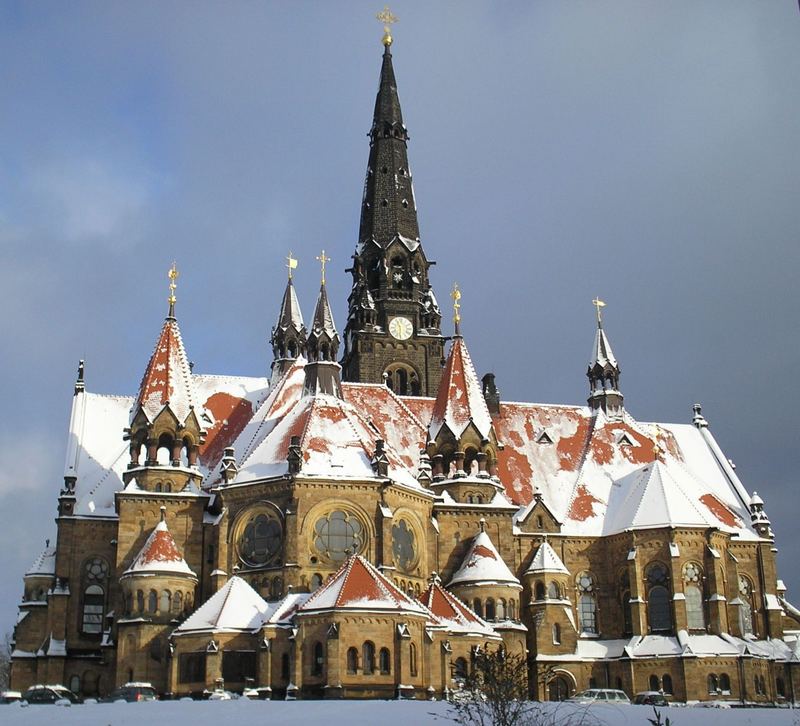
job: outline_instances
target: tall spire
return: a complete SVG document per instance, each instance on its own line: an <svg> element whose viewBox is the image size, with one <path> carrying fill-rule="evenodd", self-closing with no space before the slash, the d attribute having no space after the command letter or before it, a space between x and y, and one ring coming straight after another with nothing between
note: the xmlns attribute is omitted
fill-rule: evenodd
<svg viewBox="0 0 800 726"><path fill-rule="evenodd" d="M419 228L407 152L408 133L403 120L389 43L384 48L379 87L375 102L372 125L369 133L370 141L370 152L362 206L359 241L362 245L371 240L384 248L398 236L410 248L419 244Z"/></svg>
<svg viewBox="0 0 800 726"><path fill-rule="evenodd" d="M289 369L296 358L305 355L307 333L304 323L301 310L293 284L292 272L297 266L297 261L290 252L287 258L288 278L277 322L273 328L270 340L273 351L272 371L274 381Z"/></svg>
<svg viewBox="0 0 800 726"><path fill-rule="evenodd" d="M621 371L603 327L601 309L607 304L596 297L592 302L596 308L597 322L597 328L591 357L587 372L590 385L590 394L588 400L590 408L594 410L602 409L607 415L617 415L621 412L623 405L623 397L619 389L619 380Z"/></svg>
<svg viewBox="0 0 800 726"><path fill-rule="evenodd" d="M353 285L349 299L348 318L344 336L345 346L342 364L346 380L370 383L386 382L400 395L435 395L440 380L444 343L441 333L441 314L429 280L429 269L433 263L426 257L420 239L416 205L407 151L408 133L403 120L391 54L392 38L388 26L395 19L387 8L378 18L386 25L380 79L369 136L370 149L362 202L359 235L352 267Z"/></svg>

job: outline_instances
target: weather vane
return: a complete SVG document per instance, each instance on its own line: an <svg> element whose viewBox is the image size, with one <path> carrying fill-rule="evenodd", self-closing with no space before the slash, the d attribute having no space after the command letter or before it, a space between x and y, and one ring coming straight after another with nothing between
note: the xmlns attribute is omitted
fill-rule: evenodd
<svg viewBox="0 0 800 726"><path fill-rule="evenodd" d="M292 270L297 268L298 264L298 260L294 257L290 250L287 259L287 264L286 266L288 270L288 277L290 281L292 278Z"/></svg>
<svg viewBox="0 0 800 726"><path fill-rule="evenodd" d="M454 320L455 334L460 336L460 323L461 319L460 312L460 300L462 295L457 282L455 282L451 294L453 301Z"/></svg>
<svg viewBox="0 0 800 726"><path fill-rule="evenodd" d="M321 281L322 285L325 285L325 269L326 263L332 259L326 256L323 248L320 256L317 256L315 259L321 263Z"/></svg>
<svg viewBox="0 0 800 726"><path fill-rule="evenodd" d="M598 326L602 326L602 318L601 309L607 304L598 297L594 298L591 303L596 307L596 310Z"/></svg>
<svg viewBox="0 0 800 726"><path fill-rule="evenodd" d="M377 20L383 24L384 28L384 35L381 42L387 47L391 45L393 41L390 26L398 21L398 17L392 13L388 5L386 5L383 10L376 15Z"/></svg>
<svg viewBox="0 0 800 726"><path fill-rule="evenodd" d="M177 286L175 282L179 275L175 261L174 261L168 273L170 294L168 298L169 308L169 316L174 318L174 308L176 301L175 291Z"/></svg>

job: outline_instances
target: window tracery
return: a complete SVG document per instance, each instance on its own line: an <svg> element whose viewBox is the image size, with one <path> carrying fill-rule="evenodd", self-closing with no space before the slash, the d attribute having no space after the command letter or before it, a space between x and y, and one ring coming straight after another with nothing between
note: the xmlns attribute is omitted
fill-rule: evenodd
<svg viewBox="0 0 800 726"><path fill-rule="evenodd" d="M336 509L320 517L315 523L313 544L318 553L323 557L334 562L343 562L349 555L360 553L363 549L366 539L364 527L358 518L348 511Z"/></svg>

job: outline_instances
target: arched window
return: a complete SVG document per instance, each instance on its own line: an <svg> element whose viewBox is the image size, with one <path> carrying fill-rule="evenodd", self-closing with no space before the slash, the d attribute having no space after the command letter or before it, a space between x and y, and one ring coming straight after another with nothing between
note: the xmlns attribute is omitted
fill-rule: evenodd
<svg viewBox="0 0 800 726"><path fill-rule="evenodd" d="M722 673L719 678L718 686L722 693L729 694L731 690L730 678L727 673Z"/></svg>
<svg viewBox="0 0 800 726"><path fill-rule="evenodd" d="M283 679L288 681L290 677L290 658L288 653L283 653L281 659L281 674Z"/></svg>
<svg viewBox="0 0 800 726"><path fill-rule="evenodd" d="M552 642L557 645L561 643L561 631L559 623L554 623L552 627Z"/></svg>
<svg viewBox="0 0 800 726"><path fill-rule="evenodd" d="M411 642L409 649L409 658L410 676L417 676L417 652L415 644Z"/></svg>
<svg viewBox="0 0 800 726"><path fill-rule="evenodd" d="M762 676L759 677L760 688L762 695L767 695L767 693L765 680L766 679Z"/></svg>
<svg viewBox="0 0 800 726"><path fill-rule="evenodd" d="M322 577L319 573L315 573L311 578L310 585L310 590L313 592L321 586L323 581Z"/></svg>
<svg viewBox="0 0 800 726"><path fill-rule="evenodd" d="M174 612L179 613L181 612L183 605L183 597L182 592L178 591L174 594L173 602L173 606Z"/></svg>
<svg viewBox="0 0 800 726"><path fill-rule="evenodd" d="M390 651L386 648L381 648L379 655L379 667L381 674L389 674L391 669L390 656Z"/></svg>
<svg viewBox="0 0 800 726"><path fill-rule="evenodd" d="M670 595L668 587L668 574L667 569L662 563L653 563L646 569L646 581L648 589L648 612L650 631L655 632L663 632L672 630Z"/></svg>
<svg viewBox="0 0 800 726"><path fill-rule="evenodd" d="M597 634L596 609L596 601L594 577L589 572L582 572L577 579L577 589L579 594L578 601L578 609L580 628L581 633Z"/></svg>
<svg viewBox="0 0 800 726"><path fill-rule="evenodd" d="M324 651L323 644L318 641L313 645L311 672L313 676L320 676L323 674L324 658Z"/></svg>
<svg viewBox="0 0 800 726"><path fill-rule="evenodd" d="M357 673L358 665L358 649L354 647L350 647L347 652L347 658L346 656L347 666L347 671L349 674L353 674Z"/></svg>
<svg viewBox="0 0 800 726"><path fill-rule="evenodd" d="M534 589L534 600L545 600L545 585L540 581L536 581Z"/></svg>
<svg viewBox="0 0 800 726"><path fill-rule="evenodd" d="M495 620L496 615L495 606L495 602L493 598L487 598L486 602L486 606L485 615L487 620Z"/></svg>
<svg viewBox="0 0 800 726"><path fill-rule="evenodd" d="M702 588L702 571L698 565L694 563L687 563L683 569L684 592L685 596L685 604L687 616L687 624L689 630L705 630L705 623L704 608Z"/></svg>
<svg viewBox="0 0 800 726"><path fill-rule="evenodd" d="M716 694L718 690L719 686L719 681L716 675L712 673L708 675L707 682L707 689L709 694Z"/></svg>
<svg viewBox="0 0 800 726"><path fill-rule="evenodd" d="M144 612L145 607L144 602L144 595L142 590L138 590L136 594L137 602L137 611L141 613Z"/></svg>
<svg viewBox="0 0 800 726"><path fill-rule="evenodd" d="M161 592L160 605L159 609L162 614L166 614L170 612L171 608L171 594L169 590L164 590Z"/></svg>
<svg viewBox="0 0 800 726"><path fill-rule="evenodd" d="M785 684L783 678L778 677L775 682L776 694L779 698L785 698Z"/></svg>
<svg viewBox="0 0 800 726"><path fill-rule="evenodd" d="M660 691L660 685L658 675L652 674L649 678L649 689L652 691Z"/></svg>
<svg viewBox="0 0 800 726"><path fill-rule="evenodd" d="M132 593L126 593L124 597L125 605L125 615L131 615L133 610L133 597Z"/></svg>
<svg viewBox="0 0 800 726"><path fill-rule="evenodd" d="M69 690L73 693L80 694L81 690L81 683L79 675L72 675L69 680Z"/></svg>
<svg viewBox="0 0 800 726"><path fill-rule="evenodd" d="M512 620L516 620L516 605L515 600L511 599L508 604L508 618Z"/></svg>
<svg viewBox="0 0 800 726"><path fill-rule="evenodd" d="M740 575L738 580L739 588L739 624L742 637L746 635L754 633L752 612L753 613L752 597L753 591L752 583L745 577Z"/></svg>
<svg viewBox="0 0 800 726"><path fill-rule="evenodd" d="M92 558L85 562L83 576L84 584L81 628L84 634L98 636L102 633L106 588L106 582L108 574L108 564L102 558Z"/></svg>
<svg viewBox="0 0 800 726"><path fill-rule="evenodd" d="M560 593L558 584L554 581L551 581L548 585L547 594L547 598L552 600L556 600L560 599Z"/></svg>
<svg viewBox="0 0 800 726"><path fill-rule="evenodd" d="M670 674L663 674L661 683L663 694L672 694L673 690L672 679Z"/></svg>
<svg viewBox="0 0 800 726"><path fill-rule="evenodd" d="M367 640L363 645L362 652L362 669L364 674L373 674L375 669L375 647L373 643Z"/></svg>
<svg viewBox="0 0 800 726"><path fill-rule="evenodd" d="M481 601L478 597L473 600L473 610L479 617L483 617L483 610Z"/></svg>
<svg viewBox="0 0 800 726"><path fill-rule="evenodd" d="M270 595L271 599L276 600L280 599L283 594L283 580L279 575L273 578L271 584L271 588Z"/></svg>
<svg viewBox="0 0 800 726"><path fill-rule="evenodd" d="M464 680L467 678L468 672L467 662L465 658L460 657L455 660L453 667L453 675L454 679L460 680Z"/></svg>

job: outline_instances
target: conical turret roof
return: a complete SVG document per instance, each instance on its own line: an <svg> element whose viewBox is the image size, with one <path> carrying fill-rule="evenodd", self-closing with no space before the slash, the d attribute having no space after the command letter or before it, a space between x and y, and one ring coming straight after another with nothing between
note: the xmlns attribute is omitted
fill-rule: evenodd
<svg viewBox="0 0 800 726"><path fill-rule="evenodd" d="M139 553L123 575L159 574L184 575L196 577L195 573L188 566L168 529L162 509L162 518L148 538Z"/></svg>
<svg viewBox="0 0 800 726"><path fill-rule="evenodd" d="M492 420L482 393L482 389L466 346L461 336L455 336L444 369L432 413L429 433L430 439L434 441L445 424L458 439L471 422L483 438L488 438L492 427Z"/></svg>
<svg viewBox="0 0 800 726"><path fill-rule="evenodd" d="M553 573L570 575L570 574L563 562L547 541L544 541L539 547L534 557L526 571L526 574L536 574Z"/></svg>
<svg viewBox="0 0 800 726"><path fill-rule="evenodd" d="M341 610L376 611L398 611L427 616L427 611L420 603L406 595L386 578L362 556L356 555L350 557L330 580L313 594L299 609L299 613L318 611Z"/></svg>
<svg viewBox="0 0 800 726"><path fill-rule="evenodd" d="M460 600L441 586L439 578L435 577L420 598L424 606L444 625L453 630L479 633L485 636L497 636L493 629L479 616Z"/></svg>
<svg viewBox="0 0 800 726"><path fill-rule="evenodd" d="M181 424L185 422L195 405L197 398L195 393L189 364L183 344L177 320L170 315L164 322L155 347L144 373L132 412L133 416L140 408L151 423L165 407L169 408Z"/></svg>
<svg viewBox="0 0 800 726"><path fill-rule="evenodd" d="M603 369L611 368L619 371L619 366L617 360L614 355L611 345L601 323L599 322L595 337L589 364L589 369L591 370L598 366Z"/></svg>
<svg viewBox="0 0 800 726"><path fill-rule="evenodd" d="M474 538L461 566L451 578L448 587L465 584L492 583L507 584L520 586L519 580L515 577L508 567L485 531L481 531Z"/></svg>
<svg viewBox="0 0 800 726"><path fill-rule="evenodd" d="M287 284L282 301L277 323L276 329L286 330L291 328L300 333L304 328L304 323L302 314L298 299L293 285L292 278L288 278Z"/></svg>
<svg viewBox="0 0 800 726"><path fill-rule="evenodd" d="M331 340L340 341L328 299L325 283L323 283L320 288L312 320L310 335L319 336L326 334Z"/></svg>

